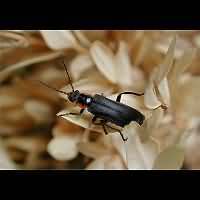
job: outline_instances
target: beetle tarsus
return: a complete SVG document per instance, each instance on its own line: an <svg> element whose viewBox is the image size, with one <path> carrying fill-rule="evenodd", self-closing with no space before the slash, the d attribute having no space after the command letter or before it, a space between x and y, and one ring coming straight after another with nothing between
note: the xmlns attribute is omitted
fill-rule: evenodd
<svg viewBox="0 0 200 200"><path fill-rule="evenodd" d="M128 139L128 137L125 138L123 134L122 134L120 130L119 132L121 136L123 141L126 142Z"/></svg>
<svg viewBox="0 0 200 200"><path fill-rule="evenodd" d="M102 125L105 135L108 135L108 133L104 125Z"/></svg>

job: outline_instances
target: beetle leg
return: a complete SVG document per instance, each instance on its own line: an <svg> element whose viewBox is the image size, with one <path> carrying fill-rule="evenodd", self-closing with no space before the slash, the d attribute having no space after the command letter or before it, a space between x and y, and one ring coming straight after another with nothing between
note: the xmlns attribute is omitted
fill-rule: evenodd
<svg viewBox="0 0 200 200"><path fill-rule="evenodd" d="M81 115L84 111L86 109L81 109L79 113L73 113L69 112L71 113L66 113L58 115L58 117L60 117L68 115Z"/></svg>
<svg viewBox="0 0 200 200"><path fill-rule="evenodd" d="M92 119L92 123L96 123L94 122L98 119L97 118L95 115Z"/></svg>
<svg viewBox="0 0 200 200"><path fill-rule="evenodd" d="M95 115L92 119L92 123L95 125L101 125L103 123L96 123L97 119L97 117Z"/></svg>
<svg viewBox="0 0 200 200"><path fill-rule="evenodd" d="M100 122L96 122L98 118L99 117L94 116L92 119L92 123L95 125L102 125L106 123L106 121L104 120L100 120Z"/></svg>
<svg viewBox="0 0 200 200"><path fill-rule="evenodd" d="M97 119L97 118L95 115L92 119L92 123L96 125L102 125L104 132L107 136L108 133L105 127L106 120L105 122L105 120L101 120L101 121L97 123L95 122Z"/></svg>
<svg viewBox="0 0 200 200"><path fill-rule="evenodd" d="M144 95L144 93L140 93L128 92L122 92L124 93L120 93L117 97L116 101L119 102L121 101L121 96L124 94L134 94L132 95L140 96Z"/></svg>
<svg viewBox="0 0 200 200"><path fill-rule="evenodd" d="M106 126L110 128L119 132L121 137L122 137L123 142L124 141L127 141L128 139L128 137L125 138L121 131L115 128L110 126L107 124L105 124Z"/></svg>
<svg viewBox="0 0 200 200"><path fill-rule="evenodd" d="M108 135L108 133L106 129L104 123L102 126L105 134Z"/></svg>

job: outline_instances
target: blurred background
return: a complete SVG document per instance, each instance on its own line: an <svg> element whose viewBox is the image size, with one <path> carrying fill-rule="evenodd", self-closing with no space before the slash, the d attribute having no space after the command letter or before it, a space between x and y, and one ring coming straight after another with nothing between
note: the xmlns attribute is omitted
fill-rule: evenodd
<svg viewBox="0 0 200 200"><path fill-rule="evenodd" d="M200 98L199 90L200 86L200 59L199 55L200 41L200 31L85 31L26 31L16 30L14 31L0 31L0 169L126 169L126 163L116 143L108 141L104 135L94 130L89 131L78 120L59 118L56 114L65 109L73 109L73 105L56 92L45 87L38 82L38 79L58 89L64 88L65 91L69 91L68 84L62 61L65 61L76 89L88 94L103 93L106 97L127 90L138 92L144 92L155 68L159 66L164 60L172 38L176 35L176 45L173 57L173 66L179 64L181 73L178 77L178 87L173 88L173 78L170 74L172 70L167 75L171 100L169 108L164 112L164 116L157 119L156 126L151 129L151 136L159 143L161 151L177 140L178 136L187 135L183 146L184 160L181 169L200 169L200 106L199 102ZM142 111L145 107L144 100L142 97L137 104ZM195 55L188 56L187 51L195 49ZM190 58L192 63L186 63ZM118 72L118 76L113 75Z"/></svg>

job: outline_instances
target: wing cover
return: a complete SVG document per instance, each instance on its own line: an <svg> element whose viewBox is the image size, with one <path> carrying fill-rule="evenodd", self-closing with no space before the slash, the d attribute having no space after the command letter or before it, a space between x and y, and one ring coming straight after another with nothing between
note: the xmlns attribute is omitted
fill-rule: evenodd
<svg viewBox="0 0 200 200"><path fill-rule="evenodd" d="M96 95L93 97L93 101L92 104L88 107L88 111L100 118L106 120L122 127L128 124L132 121L135 121L141 125L143 123L144 119L144 115L140 113L140 112L133 108L119 102L114 101L107 98L101 95Z"/></svg>

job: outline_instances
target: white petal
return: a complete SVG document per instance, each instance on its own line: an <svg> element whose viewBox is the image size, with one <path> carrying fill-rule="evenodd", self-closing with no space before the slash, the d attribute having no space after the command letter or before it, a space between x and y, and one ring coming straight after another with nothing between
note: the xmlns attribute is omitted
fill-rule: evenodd
<svg viewBox="0 0 200 200"><path fill-rule="evenodd" d="M92 44L91 43L88 39L84 34L83 31L77 30L75 31L73 31L76 36L79 40L80 43L86 47L88 47Z"/></svg>
<svg viewBox="0 0 200 200"><path fill-rule="evenodd" d="M144 103L147 108L152 109L159 107L161 104L161 103L158 98L156 94L154 86L152 82L150 82L147 86L145 90L144 97Z"/></svg>
<svg viewBox="0 0 200 200"><path fill-rule="evenodd" d="M164 112L162 112L164 111L160 108L157 109L152 111L151 113L151 117L150 117L146 120L144 122L143 126L140 128L141 132L140 136L141 136L142 141L147 141L151 135L152 135L154 130L157 128L161 121L162 121Z"/></svg>
<svg viewBox="0 0 200 200"><path fill-rule="evenodd" d="M193 60L197 52L196 49L188 49L188 50L184 52L183 56L180 57L176 62L170 75L170 79L172 83L171 83L173 87L173 84L175 84L174 81L176 82L176 81L181 74L189 67Z"/></svg>
<svg viewBox="0 0 200 200"><path fill-rule="evenodd" d="M161 99L162 104L168 107L169 107L170 103L170 94L169 90L168 81L166 77L160 82L160 85L159 83L158 88Z"/></svg>
<svg viewBox="0 0 200 200"><path fill-rule="evenodd" d="M151 46L152 45L150 40L148 39L150 38L144 37L140 46L137 54L134 60L134 64L137 66L139 66L141 64L144 59L145 55L147 55L148 52Z"/></svg>
<svg viewBox="0 0 200 200"><path fill-rule="evenodd" d="M125 127L123 131L123 134L127 136L129 141L125 142L125 146L126 152L122 149L122 145L121 144L121 149L118 148L119 152L121 152L121 154L125 162L128 162L128 169L151 169L153 165L153 163L155 159L158 154L158 150L157 145L156 143L150 140L149 139L146 143L142 143L140 140L139 135L137 132L137 130L134 123L131 123L131 124ZM117 138L121 139L120 136ZM122 139L121 142L123 143ZM119 140L118 143L120 142Z"/></svg>
<svg viewBox="0 0 200 200"><path fill-rule="evenodd" d="M78 42L71 31L69 30L44 30L40 31L46 43L49 47L50 48L54 50L60 50L68 48L74 48L81 49L81 48Z"/></svg>
<svg viewBox="0 0 200 200"><path fill-rule="evenodd" d="M89 170L99 170L108 169L106 170L115 169L124 169L123 163L122 163L120 158L116 155L105 155L107 156L103 156L95 160L88 165L86 169Z"/></svg>
<svg viewBox="0 0 200 200"><path fill-rule="evenodd" d="M60 57L64 55L63 54L62 52L49 52L51 53L46 53L42 55L37 55L33 57L22 61L7 67L4 69L0 71L0 82L4 81L7 77L8 77L14 72L19 69L27 67L33 64L34 64L38 63L55 59Z"/></svg>
<svg viewBox="0 0 200 200"><path fill-rule="evenodd" d="M47 149L50 155L52 155L55 159L60 160L71 160L77 156L78 155L77 140L76 138L68 136L61 136L57 137L53 138L48 145Z"/></svg>
<svg viewBox="0 0 200 200"><path fill-rule="evenodd" d="M90 49L90 52L93 59L97 67L102 74L109 80L113 83L115 83L117 82L116 71L115 57L111 50L105 45L101 42L99 41L97 41L93 43Z"/></svg>
<svg viewBox="0 0 200 200"><path fill-rule="evenodd" d="M90 114L86 111L81 116L69 115L62 116L62 118L63 118L71 122L84 128L88 128L92 130L94 130L98 132L102 132L102 128L99 126L92 125L92 115ZM62 112L57 113L57 116L60 115L67 113L74 112L78 113L79 111L80 113L80 108L73 108L73 110L69 110L67 109L60 111Z"/></svg>
<svg viewBox="0 0 200 200"><path fill-rule="evenodd" d="M24 107L25 111L38 122L44 123L45 122L51 121L52 120L54 116L52 115L54 114L52 109L50 105L46 103L40 101L34 100L29 100L25 102Z"/></svg>
<svg viewBox="0 0 200 200"><path fill-rule="evenodd" d="M126 43L122 41L120 41L119 46L118 53L117 51L116 58L116 69L117 77L119 84L127 86L131 86L133 83L133 76L132 72L133 72L129 56L128 51L128 47Z"/></svg>
<svg viewBox="0 0 200 200"><path fill-rule="evenodd" d="M193 116L199 116L200 114L200 106L198 105L200 100L200 94L199 90L200 82L200 77L198 76L190 76L179 86L178 90L178 94L180 94L181 95L177 95L176 100L175 109L179 116L189 119Z"/></svg>
<svg viewBox="0 0 200 200"><path fill-rule="evenodd" d="M73 80L75 80L79 79L79 78L82 74L85 71L94 65L94 64L91 58L88 54L78 54L72 61L70 64L70 68L69 66L71 73L70 73L71 75Z"/></svg>
<svg viewBox="0 0 200 200"><path fill-rule="evenodd" d="M87 170L101 170L105 169L105 165L104 167L105 163L104 165L105 160L107 160L107 158L105 157L101 157L97 159L96 159L89 164L86 169Z"/></svg>
<svg viewBox="0 0 200 200"><path fill-rule="evenodd" d="M170 95L168 86L167 75L171 68L173 64L174 54L175 47L176 41L176 37L174 37L171 43L166 56L164 60L158 67L153 70L150 78L149 82L145 91L144 100L144 102L147 107L147 108L154 109L158 107L162 104L166 105L164 106L169 106L170 102ZM160 95L156 94L154 82L156 84L159 94Z"/></svg>
<svg viewBox="0 0 200 200"><path fill-rule="evenodd" d="M175 170L176 169L180 169L182 167L184 159L184 149L179 146L175 145L167 148L159 154L154 163L154 165L153 169L171 169Z"/></svg>
<svg viewBox="0 0 200 200"><path fill-rule="evenodd" d="M109 153L107 148L101 144L99 144L95 142L83 142L78 144L79 151L84 155L91 158L97 159L97 158L107 154Z"/></svg>
<svg viewBox="0 0 200 200"><path fill-rule="evenodd" d="M2 94L1 92L0 105L0 109L8 107L18 106L22 104L23 102L23 98L21 98L18 96L7 94Z"/></svg>
<svg viewBox="0 0 200 200"><path fill-rule="evenodd" d="M11 169L13 170L17 168L17 167L14 163L10 158L7 152L5 151L5 147L1 141L0 144L0 170L2 170L7 169L7 170Z"/></svg>
<svg viewBox="0 0 200 200"><path fill-rule="evenodd" d="M157 74L155 78L155 83L156 81L157 85L161 82L162 79L166 77L172 66L174 58L174 54L176 42L176 37L174 37L171 43L170 44L170 45L164 60L158 67L158 69Z"/></svg>

